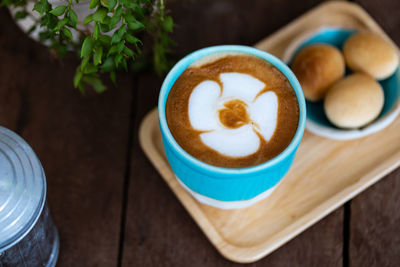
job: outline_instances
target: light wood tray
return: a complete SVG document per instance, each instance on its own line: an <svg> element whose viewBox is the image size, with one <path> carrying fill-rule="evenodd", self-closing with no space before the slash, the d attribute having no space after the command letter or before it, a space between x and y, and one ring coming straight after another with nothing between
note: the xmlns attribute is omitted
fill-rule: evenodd
<svg viewBox="0 0 400 267"><path fill-rule="evenodd" d="M221 210L199 203L180 186L169 166L164 154L158 124L157 110L155 109L146 116L140 128L140 143L145 153L166 182L211 242L224 257L237 262L253 262L265 256L309 227L400 165L400 118L396 119L390 126L380 132L364 138L350 141L336 141L327 139L305 132L294 162L289 172L271 196L249 208L238 210ZM357 5L345 2L330 2L316 7L255 46L281 57L286 46L300 33L318 25L346 26L378 32L384 34L382 30L366 12Z"/></svg>

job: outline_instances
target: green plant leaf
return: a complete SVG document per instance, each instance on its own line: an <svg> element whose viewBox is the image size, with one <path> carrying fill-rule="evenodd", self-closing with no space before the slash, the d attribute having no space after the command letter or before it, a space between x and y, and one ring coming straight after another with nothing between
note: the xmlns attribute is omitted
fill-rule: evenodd
<svg viewBox="0 0 400 267"><path fill-rule="evenodd" d="M101 5L105 7L108 7L109 3L109 0L100 0Z"/></svg>
<svg viewBox="0 0 400 267"><path fill-rule="evenodd" d="M121 19L121 15L118 16L114 15L111 19L109 23L109 26L113 28L117 23L118 25L118 21L119 23Z"/></svg>
<svg viewBox="0 0 400 267"><path fill-rule="evenodd" d="M94 14L93 12L93 20L97 22L102 22L103 20L107 15L107 9L103 8L98 8Z"/></svg>
<svg viewBox="0 0 400 267"><path fill-rule="evenodd" d="M40 1L35 3L33 10L37 11L39 14L43 16L43 14L51 8L50 4L46 1L48 0L40 0Z"/></svg>
<svg viewBox="0 0 400 267"><path fill-rule="evenodd" d="M84 41L82 45L81 54L81 58L88 56L92 53L94 42L91 36L87 36Z"/></svg>
<svg viewBox="0 0 400 267"><path fill-rule="evenodd" d="M83 74L80 70L79 68L78 68L74 76L73 83L74 83L74 87L77 88L81 81Z"/></svg>
<svg viewBox="0 0 400 267"><path fill-rule="evenodd" d="M63 43L53 43L50 47L56 54L57 55L61 58L65 56L67 52L67 46Z"/></svg>
<svg viewBox="0 0 400 267"><path fill-rule="evenodd" d="M125 46L125 44L123 40L122 40L118 43L117 48L118 46L118 53L121 53L123 50Z"/></svg>
<svg viewBox="0 0 400 267"><path fill-rule="evenodd" d="M129 9L134 9L138 7L138 4L133 2L134 1L124 1L124 6Z"/></svg>
<svg viewBox="0 0 400 267"><path fill-rule="evenodd" d="M96 7L98 3L99 0L91 0L89 6L90 9L92 9Z"/></svg>
<svg viewBox="0 0 400 267"><path fill-rule="evenodd" d="M102 93L107 89L101 81L99 78L98 80L97 80L91 84L94 88L97 93Z"/></svg>
<svg viewBox="0 0 400 267"><path fill-rule="evenodd" d="M84 70L83 73L86 74L90 74L95 73L99 70L98 69L95 65L91 64L88 64Z"/></svg>
<svg viewBox="0 0 400 267"><path fill-rule="evenodd" d="M163 22L163 27L166 32L172 32L173 30L174 24L171 16L167 16Z"/></svg>
<svg viewBox="0 0 400 267"><path fill-rule="evenodd" d="M123 57L123 54L119 54L115 57L114 62L117 67L118 67L119 63L120 63Z"/></svg>
<svg viewBox="0 0 400 267"><path fill-rule="evenodd" d="M109 50L107 54L107 56L114 54L117 52L118 52L118 46L114 45L109 49Z"/></svg>
<svg viewBox="0 0 400 267"><path fill-rule="evenodd" d="M32 25L34 26L31 26L27 33L28 35L32 33L34 31L35 31L37 26L36 25Z"/></svg>
<svg viewBox="0 0 400 267"><path fill-rule="evenodd" d="M75 11L71 9L69 15L70 22L74 28L77 25L78 21L77 15Z"/></svg>
<svg viewBox="0 0 400 267"><path fill-rule="evenodd" d="M99 37L99 41L104 44L107 45L109 45L111 42L111 37L110 37L106 35L100 35Z"/></svg>
<svg viewBox="0 0 400 267"><path fill-rule="evenodd" d="M106 16L102 21L103 24L109 25L110 21L111 21L111 17L110 16Z"/></svg>
<svg viewBox="0 0 400 267"><path fill-rule="evenodd" d="M94 64L96 66L100 64L101 64L102 61L103 49L100 45L100 47L96 48L93 58Z"/></svg>
<svg viewBox="0 0 400 267"><path fill-rule="evenodd" d="M122 39L124 35L126 32L126 30L124 26L123 25L118 29L117 33L118 32L119 39Z"/></svg>
<svg viewBox="0 0 400 267"><path fill-rule="evenodd" d="M89 14L91 15L88 15L85 19L83 23L85 24L83 25L85 25L93 21L93 14Z"/></svg>
<svg viewBox="0 0 400 267"><path fill-rule="evenodd" d="M110 11L113 10L117 3L117 0L109 0L108 3L108 8Z"/></svg>
<svg viewBox="0 0 400 267"><path fill-rule="evenodd" d="M54 29L59 21L57 17L51 14L47 13L46 14L47 10L45 13L45 15L43 15L41 19L41 23L40 26L44 27L48 30Z"/></svg>
<svg viewBox="0 0 400 267"><path fill-rule="evenodd" d="M29 14L24 10L23 10L21 11L16 12L14 17L16 20L23 19Z"/></svg>
<svg viewBox="0 0 400 267"><path fill-rule="evenodd" d="M66 10L66 6L62 5L60 6L59 6L50 11L49 13L55 16L59 16L63 14L64 14L65 10Z"/></svg>
<svg viewBox="0 0 400 267"><path fill-rule="evenodd" d="M124 17L125 19L128 23L130 22L132 23L137 21L133 15L129 13L130 14L126 14Z"/></svg>
<svg viewBox="0 0 400 267"><path fill-rule="evenodd" d="M66 36L70 39L72 40L73 38L71 31L66 27L64 27L63 26L62 31L64 34Z"/></svg>
<svg viewBox="0 0 400 267"><path fill-rule="evenodd" d="M120 42L123 37L125 33L126 32L125 27L120 27L118 31L115 31L113 35L111 40L111 44L117 43Z"/></svg>
<svg viewBox="0 0 400 267"><path fill-rule="evenodd" d="M140 30L145 28L145 27L142 23L138 21L133 21L135 22L128 22L128 28L133 31L135 31Z"/></svg>
<svg viewBox="0 0 400 267"><path fill-rule="evenodd" d="M80 68L81 70L85 69L90 59L90 57L86 56L88 57L86 57L82 60Z"/></svg>
<svg viewBox="0 0 400 267"><path fill-rule="evenodd" d="M52 7L48 2L47 0L40 0L40 1L44 7L45 9L45 11L50 11Z"/></svg>
<svg viewBox="0 0 400 267"><path fill-rule="evenodd" d="M148 9L146 8L142 5L138 5L131 9L135 12L132 12L134 15L138 20L143 20L147 15L148 17ZM157 15L154 16L158 19L159 19ZM150 3L151 5L156 4L154 3ZM160 15L159 13L158 15Z"/></svg>
<svg viewBox="0 0 400 267"><path fill-rule="evenodd" d="M166 70L167 66L166 60L165 49L161 44L158 43L154 45L154 53L153 57L154 67L158 75L160 75Z"/></svg>
<svg viewBox="0 0 400 267"><path fill-rule="evenodd" d="M115 9L114 16L121 16L122 14L123 9L122 5L119 4L117 8Z"/></svg>
<svg viewBox="0 0 400 267"><path fill-rule="evenodd" d="M125 37L126 41L132 44L134 44L138 43L142 44L142 43L139 39L128 33L128 34L125 35Z"/></svg>
<svg viewBox="0 0 400 267"><path fill-rule="evenodd" d="M104 62L102 66L101 67L101 71L104 72L109 72L113 70L115 65L114 64L114 58L112 57L108 57Z"/></svg>
<svg viewBox="0 0 400 267"><path fill-rule="evenodd" d="M45 11L45 10L42 4L40 3L42 2L37 2L34 4L33 11L37 11L41 16Z"/></svg>
<svg viewBox="0 0 400 267"><path fill-rule="evenodd" d="M39 39L40 41L44 41L49 39L52 38L53 33L51 32L40 32L39 35Z"/></svg>
<svg viewBox="0 0 400 267"><path fill-rule="evenodd" d="M125 46L123 52L130 57L134 57L134 53L130 48L126 47Z"/></svg>
<svg viewBox="0 0 400 267"><path fill-rule="evenodd" d="M106 88L100 79L96 74L96 76L90 75L86 75L88 76L84 76L82 80L87 83L91 85L97 93L101 93L105 91L106 89Z"/></svg>
<svg viewBox="0 0 400 267"><path fill-rule="evenodd" d="M59 20L55 28L53 29L57 31L59 30L66 25L69 20L67 19L69 18L64 18L61 20Z"/></svg>
<svg viewBox="0 0 400 267"><path fill-rule="evenodd" d="M101 22L100 27L101 31L104 32L109 32L111 29L109 25L105 24L102 24Z"/></svg>
<svg viewBox="0 0 400 267"><path fill-rule="evenodd" d="M131 68L131 63L143 62L151 47L146 47L142 53L142 43L138 34L145 29L145 33L153 38L153 66L158 73L166 70L169 66L166 56L172 43L167 33L173 32L174 24L172 17L165 16L164 1L146 0L89 0L91 14L84 18L84 24L93 23L93 33L82 37L80 51L81 63L74 77L74 86L84 92L85 86L90 85L99 93L106 89L99 74L108 71L111 80L115 83L118 70ZM62 6L52 8L47 0L34 0L35 10L42 14L36 28L40 28L39 39L50 42L50 48L56 50L59 55L66 53L68 47L72 45L72 39L76 33L71 30L76 28L79 22L77 14L71 7L80 0L65 0ZM15 2L14 6L28 0L0 0L0 2ZM18 17L24 17L25 13L18 13ZM150 60L146 60L147 66L150 66ZM114 33L108 36L104 35L110 32ZM147 42L147 37L143 37Z"/></svg>
<svg viewBox="0 0 400 267"><path fill-rule="evenodd" d="M99 26L98 23L96 23L94 28L93 35L93 36L95 40L98 40L100 32Z"/></svg>

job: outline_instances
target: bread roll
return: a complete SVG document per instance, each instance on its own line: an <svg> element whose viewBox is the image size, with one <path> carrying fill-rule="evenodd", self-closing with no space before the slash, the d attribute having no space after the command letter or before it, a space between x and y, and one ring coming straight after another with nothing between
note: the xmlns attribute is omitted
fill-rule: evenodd
<svg viewBox="0 0 400 267"><path fill-rule="evenodd" d="M327 93L324 102L324 106L325 112L329 120L335 125L342 128L358 128L364 126L374 120L380 113L383 107L384 101L384 95L383 90L380 85L369 75L361 73L354 73L339 81L332 86Z"/></svg>
<svg viewBox="0 0 400 267"><path fill-rule="evenodd" d="M363 33L357 33L348 38L344 45L343 50L345 60L349 68L355 71L359 71L364 72L379 80L387 78L394 73L398 65L398 56L395 47L390 43L377 34L365 32Z"/></svg>
<svg viewBox="0 0 400 267"><path fill-rule="evenodd" d="M344 59L340 51L333 46L326 44L316 44L308 46L299 52L294 59L291 67L298 79L302 87L306 99L310 101L318 101L323 98L327 90L334 82L343 77L345 70L345 64Z"/></svg>

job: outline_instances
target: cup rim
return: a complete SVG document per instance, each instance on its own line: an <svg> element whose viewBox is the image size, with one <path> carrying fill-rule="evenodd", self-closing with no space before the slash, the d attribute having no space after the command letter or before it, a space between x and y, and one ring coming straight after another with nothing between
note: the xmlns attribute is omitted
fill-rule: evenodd
<svg viewBox="0 0 400 267"><path fill-rule="evenodd" d="M164 80L159 94L158 105L158 111L160 128L164 132L164 136L177 153L199 169L206 170L220 174L244 174L253 173L273 166L280 162L292 154L296 149L300 142L304 132L306 117L306 108L305 99L299 82L294 74L286 64L276 57L266 52L253 47L238 45L218 45L204 48L191 53L186 56L176 63L174 67L169 72ZM285 75L295 92L299 107L299 120L297 129L295 134L288 146L279 154L275 157L258 165L242 168L228 168L211 165L200 160L191 155L182 148L173 137L167 125L165 110L166 102L169 92L176 80L185 69L191 64L197 60L202 58L208 55L222 52L234 52L247 54L258 57L267 61L273 65Z"/></svg>

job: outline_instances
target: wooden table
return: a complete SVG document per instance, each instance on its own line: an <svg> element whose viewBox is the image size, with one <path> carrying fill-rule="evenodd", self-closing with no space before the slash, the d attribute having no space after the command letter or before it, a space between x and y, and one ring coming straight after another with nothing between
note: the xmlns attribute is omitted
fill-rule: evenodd
<svg viewBox="0 0 400 267"><path fill-rule="evenodd" d="M231 266L238 265L226 260L216 251L196 225L143 154L138 144L138 126L144 115L155 106L162 79L149 72L137 74L125 73L118 76L118 88L112 88L101 95L92 93L82 96L72 85L73 74L78 62L72 53L61 63L52 59L46 48L30 39L18 29L5 8L0 8L0 124L13 130L22 135L38 154L47 175L49 206L60 233L61 247L58 266ZM251 266L400 266L400 168L279 249ZM177 43L174 56L179 58L192 51L207 46L221 44L240 44L251 45L275 31L320 2L316 0L297 1L269 0L246 1L236 0L191 0L170 0L167 6L178 25L173 35ZM391 0L380 1L360 0L357 2L371 14L396 43L400 46L400 2Z"/></svg>

